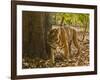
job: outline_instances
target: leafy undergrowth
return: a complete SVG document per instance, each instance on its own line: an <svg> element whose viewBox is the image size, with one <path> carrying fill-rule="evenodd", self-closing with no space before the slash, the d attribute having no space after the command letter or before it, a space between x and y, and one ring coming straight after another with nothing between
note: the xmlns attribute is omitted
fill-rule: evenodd
<svg viewBox="0 0 100 80"><path fill-rule="evenodd" d="M55 60L55 64L52 64L52 61L49 59L45 60L37 58L33 59L35 58L31 58L27 56L26 58L24 55L22 62L23 63L22 66L24 68L42 68L57 67L63 67L78 66L88 66L89 64L89 42L88 37L87 35L85 40L81 42L80 40L79 42L81 51L80 55L76 56L75 55L77 52L77 50L74 46L73 44L71 48L71 52L72 56L67 60L68 59L60 59L56 60L58 59Z"/></svg>

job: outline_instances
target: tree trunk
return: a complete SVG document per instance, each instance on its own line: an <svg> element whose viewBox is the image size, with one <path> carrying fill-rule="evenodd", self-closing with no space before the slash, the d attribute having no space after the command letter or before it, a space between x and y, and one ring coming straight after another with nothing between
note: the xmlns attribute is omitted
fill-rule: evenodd
<svg viewBox="0 0 100 80"><path fill-rule="evenodd" d="M26 54L28 55L36 58L36 57L40 58L44 58L44 55L46 58L46 49L45 42L46 44L45 39L45 17L46 17L44 13L42 12L31 12L23 11L23 54L27 53Z"/></svg>

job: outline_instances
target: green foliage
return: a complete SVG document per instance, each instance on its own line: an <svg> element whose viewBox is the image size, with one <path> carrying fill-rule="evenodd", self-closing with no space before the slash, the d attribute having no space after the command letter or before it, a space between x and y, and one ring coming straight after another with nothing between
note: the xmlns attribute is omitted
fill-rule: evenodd
<svg viewBox="0 0 100 80"><path fill-rule="evenodd" d="M60 25L61 23L62 18L64 18L63 24L66 25L71 25L75 27L79 27L83 28L87 27L88 30L89 28L89 14L81 13L51 13L52 20L51 20L53 25Z"/></svg>

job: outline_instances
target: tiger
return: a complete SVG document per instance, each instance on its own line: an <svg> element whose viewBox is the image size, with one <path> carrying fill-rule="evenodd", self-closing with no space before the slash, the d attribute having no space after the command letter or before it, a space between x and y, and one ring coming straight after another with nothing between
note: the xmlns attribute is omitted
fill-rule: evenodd
<svg viewBox="0 0 100 80"><path fill-rule="evenodd" d="M62 57L68 60L69 60L69 59L71 55L71 49L72 41L73 43L77 49L77 57L80 53L80 48L78 42L77 35L77 31L73 28L69 27L65 27L61 26L63 27L53 27L48 31L47 38L47 42L50 47L51 53L51 58L53 65L55 62L55 57L58 55L64 55Z"/></svg>

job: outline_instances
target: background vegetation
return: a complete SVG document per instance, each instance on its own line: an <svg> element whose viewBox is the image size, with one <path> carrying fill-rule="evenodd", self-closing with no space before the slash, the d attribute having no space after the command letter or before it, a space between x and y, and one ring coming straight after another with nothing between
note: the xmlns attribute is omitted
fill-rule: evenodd
<svg viewBox="0 0 100 80"><path fill-rule="evenodd" d="M89 14L73 13L51 13L50 16L52 20L51 19L51 24L54 25L59 25L63 17L64 19L64 20L63 24L66 25L73 25L74 27L78 27L82 28L87 27L89 28Z"/></svg>

